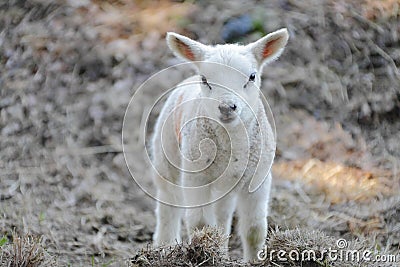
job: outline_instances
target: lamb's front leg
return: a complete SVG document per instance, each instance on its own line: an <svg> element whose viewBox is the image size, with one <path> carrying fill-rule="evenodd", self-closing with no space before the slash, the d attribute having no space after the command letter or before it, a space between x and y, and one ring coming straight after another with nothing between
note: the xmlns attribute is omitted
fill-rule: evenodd
<svg viewBox="0 0 400 267"><path fill-rule="evenodd" d="M267 234L267 224L268 206L270 189L272 177L269 175L260 188L255 192L249 194L247 187L243 189L239 196L238 201L239 229L240 234L243 246L244 261L258 261L257 254L263 248Z"/></svg>
<svg viewBox="0 0 400 267"><path fill-rule="evenodd" d="M223 249L227 252L226 256L227 254L228 256L228 247L230 232L231 234L232 220L233 214L236 207L236 196L232 194L228 194L228 195L219 200L215 203L213 204L214 206L214 210L213 211L215 215L216 221L216 225L218 228L222 228L224 236L226 236L227 237L225 241Z"/></svg>
<svg viewBox="0 0 400 267"><path fill-rule="evenodd" d="M157 246L164 244L172 244L176 242L181 242L181 222L183 211L181 208L179 208L164 204L159 201L158 200L156 210L156 227L155 232L153 238L154 244ZM158 187L157 195L158 199L166 201L170 203L180 203L176 199L181 197L180 191L168 191L164 186L161 177L157 176L155 180Z"/></svg>
<svg viewBox="0 0 400 267"><path fill-rule="evenodd" d="M154 239L154 244L157 246L164 244L172 244L176 242L181 242L180 234L181 228L181 222L182 210L179 208L172 207L159 202L157 202L156 213L157 221L156 228L153 239Z"/></svg>

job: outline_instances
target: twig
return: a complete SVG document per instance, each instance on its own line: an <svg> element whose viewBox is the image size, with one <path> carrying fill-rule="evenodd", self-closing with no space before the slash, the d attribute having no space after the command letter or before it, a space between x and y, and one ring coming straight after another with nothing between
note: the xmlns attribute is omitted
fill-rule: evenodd
<svg viewBox="0 0 400 267"><path fill-rule="evenodd" d="M398 69L394 61L386 52L370 39L368 39L369 44L374 48L377 53L390 63L398 80L400 81L400 74Z"/></svg>
<svg viewBox="0 0 400 267"><path fill-rule="evenodd" d="M382 27L375 23L365 18L364 17L353 10L351 9L350 11L354 18L355 18L361 22L365 23L372 28L376 30L380 33L384 33L384 29Z"/></svg>

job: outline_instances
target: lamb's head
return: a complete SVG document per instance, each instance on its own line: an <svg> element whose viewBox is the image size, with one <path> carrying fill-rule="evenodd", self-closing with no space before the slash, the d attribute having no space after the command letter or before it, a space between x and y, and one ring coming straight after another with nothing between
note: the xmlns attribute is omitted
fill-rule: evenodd
<svg viewBox="0 0 400 267"><path fill-rule="evenodd" d="M279 57L283 50L288 40L288 33L286 29L281 29L266 36L253 43L246 45L228 44L212 46L205 45L184 36L174 33L167 33L167 42L170 48L177 56L194 63L197 67L199 72L199 83L202 89L201 92L210 117L217 119L228 125L236 125L240 120L244 121L254 118L254 113L259 102L259 89L261 82L262 67Z"/></svg>

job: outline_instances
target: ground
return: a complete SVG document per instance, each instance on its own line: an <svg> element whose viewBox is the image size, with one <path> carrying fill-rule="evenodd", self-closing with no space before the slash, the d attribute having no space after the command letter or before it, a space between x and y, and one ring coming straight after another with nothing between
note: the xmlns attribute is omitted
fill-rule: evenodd
<svg viewBox="0 0 400 267"><path fill-rule="evenodd" d="M318 0L230 1L183 1L90 0L84 1L10 0L0 5L0 263L11 261L6 251L12 251L12 237L41 236L41 240L31 239L44 248L47 262L54 261L57 266L121 266L151 241L155 223L154 211L155 201L143 193L131 177L125 163L121 145L122 119L130 98L141 83L158 71L179 62L167 48L164 39L166 31L176 31L208 44L223 43L222 32L229 31L228 22L244 14L252 18L249 33L233 36L231 41L247 43L281 27L287 27L290 34L289 44L280 59L264 69L262 90L268 100L275 118L278 142L269 220L270 231L279 237L268 241L272 245L290 243L291 234L300 235L296 240L310 240L312 230L321 230L314 241L332 238L361 239L381 253L399 254L400 236L400 199L398 195L400 184L400 97L399 0L373 0ZM232 257L238 259L241 255L239 238L234 234L231 241Z"/></svg>

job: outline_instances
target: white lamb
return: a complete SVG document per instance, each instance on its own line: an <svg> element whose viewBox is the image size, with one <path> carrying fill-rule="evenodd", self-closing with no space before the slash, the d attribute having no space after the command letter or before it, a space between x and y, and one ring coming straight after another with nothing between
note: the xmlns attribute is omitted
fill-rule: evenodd
<svg viewBox="0 0 400 267"><path fill-rule="evenodd" d="M239 221L239 231L243 246L244 261L257 260L257 253L262 249L267 233L267 218L271 181L270 169L275 151L275 139L266 115L259 91L263 66L279 57L288 41L288 33L286 29L281 29L266 36L253 43L246 45L229 44L212 46L205 45L175 33L168 33L167 38L168 45L175 55L194 63L200 74L184 81L171 93L164 106L157 121L151 147L155 172L154 179L159 199L156 210L157 222L154 238L155 245L169 244L181 241L181 221L183 217L189 236L195 228L209 225L222 228L226 235L230 234L233 212L237 210Z"/></svg>

